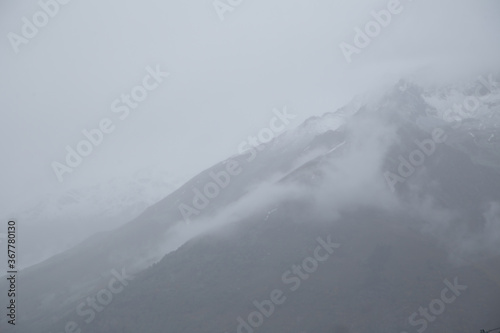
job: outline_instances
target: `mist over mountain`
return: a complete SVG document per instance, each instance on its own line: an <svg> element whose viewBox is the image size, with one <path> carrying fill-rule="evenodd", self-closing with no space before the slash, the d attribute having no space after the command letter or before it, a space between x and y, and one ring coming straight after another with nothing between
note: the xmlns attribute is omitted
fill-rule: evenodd
<svg viewBox="0 0 500 333"><path fill-rule="evenodd" d="M133 219L147 208L167 195L179 186L179 182L167 175L154 170L143 170L130 177L116 178L104 183L85 187L66 190L59 193L47 194L38 201L31 202L26 205L29 209L10 212L4 219L15 217L23 222L23 235L22 246L18 254L19 266L23 268L36 264L54 255L69 249L98 232L109 231Z"/></svg>
<svg viewBox="0 0 500 333"><path fill-rule="evenodd" d="M333 332L442 331L469 332L481 327L493 327L498 323L500 304L500 160L499 75L483 75L470 82L439 86L426 86L421 83L403 80L382 94L359 98L334 112L311 118L267 143L231 156L203 171L125 224L113 230L99 233L75 247L25 270L19 278L24 291L19 301L23 306L22 332L78 330L96 332L268 332L283 331L306 332Z"/></svg>
<svg viewBox="0 0 500 333"><path fill-rule="evenodd" d="M500 333L500 46L498 42L500 3L496 0L363 0L351 1L255 0L157 1L111 0L105 1L27 0L0 2L0 73L0 333L388 333Z"/></svg>

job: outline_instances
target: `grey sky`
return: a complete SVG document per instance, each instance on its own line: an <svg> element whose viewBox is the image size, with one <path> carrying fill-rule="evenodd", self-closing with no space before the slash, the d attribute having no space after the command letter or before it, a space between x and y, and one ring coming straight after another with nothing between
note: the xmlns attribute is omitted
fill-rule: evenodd
<svg viewBox="0 0 500 333"><path fill-rule="evenodd" d="M30 17L41 9L35 0L20 2L1 2L0 7L0 62L2 78L0 82L0 102L2 117L0 132L2 163L0 177L0 209L7 210L31 195L105 180L117 175L128 175L140 168L159 165L174 176L187 177L236 152L239 143L268 125L273 109L287 106L290 112L299 116L290 126L295 127L308 117L335 110L357 94L391 83L418 70L444 76L472 74L476 71L499 67L500 45L498 37L500 5L496 0L463 1L401 0L404 9L348 65L339 47L340 42L353 43L355 26L363 27L372 18L369 12L386 8L388 1L304 1L300 0L244 1L221 21L210 0L196 1L148 1L114 0L105 2L72 0L60 10L16 55L7 37L9 31L21 35L22 16ZM52 161L64 162L66 145L74 147L82 138L81 130L96 128L102 118L113 118L116 129L60 184L51 168ZM110 107L112 102L142 82L147 66L157 66L171 75L121 122Z"/></svg>

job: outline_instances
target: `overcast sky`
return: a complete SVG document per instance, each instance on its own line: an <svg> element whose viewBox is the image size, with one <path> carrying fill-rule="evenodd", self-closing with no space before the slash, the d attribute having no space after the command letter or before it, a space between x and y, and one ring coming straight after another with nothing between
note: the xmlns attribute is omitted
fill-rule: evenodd
<svg viewBox="0 0 500 333"><path fill-rule="evenodd" d="M500 67L500 3L496 0L401 0L401 10L379 34L348 63L339 46L343 42L353 44L356 26L363 28L372 19L371 12L386 9L389 1L347 0L244 0L231 11L224 12L222 21L210 0L169 1L151 0L72 1L60 7L58 11L34 37L19 45L17 54L8 35L12 32L22 37L23 16L33 23L33 15L41 10L37 1L0 1L0 103L2 115L0 122L0 155L2 159L0 178L0 210L8 210L31 196L104 181L115 176L127 176L139 169L154 166L169 172L174 177L186 178L237 152L239 143L269 124L274 108L281 109L285 106L297 117L288 128L295 127L308 117L335 110L358 94L396 82L400 78L419 71L460 75ZM103 118L112 119L115 128L72 173L63 175L64 182L59 182L51 165L53 161L65 163L67 145L74 148L84 137L81 130L97 128ZM123 120L111 108L111 103L143 82L147 66L171 73Z"/></svg>

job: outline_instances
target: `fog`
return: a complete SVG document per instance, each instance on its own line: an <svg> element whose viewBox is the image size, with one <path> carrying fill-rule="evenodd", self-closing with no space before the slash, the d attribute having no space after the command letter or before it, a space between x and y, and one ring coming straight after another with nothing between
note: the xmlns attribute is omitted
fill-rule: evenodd
<svg viewBox="0 0 500 333"><path fill-rule="evenodd" d="M141 168L158 167L183 180L237 151L237 144L266 124L274 107L288 106L299 118L296 124L311 116L334 110L358 94L393 83L401 77L428 72L434 76L471 75L497 63L500 49L497 37L499 4L495 1L426 1L402 2L403 9L377 37L348 64L339 46L342 42L352 43L356 26L363 27L371 18L370 11L387 8L387 1L346 1L306 3L302 1L244 2L232 11L225 12L223 22L209 0L185 3L152 1L141 4L127 0L102 3L70 1L27 43L17 45L18 54L7 35L12 32L21 36L24 15L30 19L40 8L36 1L2 3L0 30L4 35L0 56L3 78L0 85L2 115L0 153L3 158L0 197L3 211L25 208L25 201L47 193L105 181L116 175L128 176ZM71 174L65 173L63 182L59 182L50 164L55 161L64 163L67 145L74 147L83 138L82 131L97 128L102 118L111 118L117 127ZM171 74L122 122L111 110L111 103L140 83L146 72L145 68L158 66Z"/></svg>
<svg viewBox="0 0 500 333"><path fill-rule="evenodd" d="M384 175L387 170L386 159L392 148L401 142L401 133L397 134L397 127L391 121L391 113L384 113L379 107L367 108L366 113L356 118L335 113L345 126L345 141L331 149L318 148L310 152L305 152L289 170L297 173L293 180L300 179L300 175L320 174L318 180L299 182L291 181L281 173L274 174L266 180L248 187L248 194L228 205L223 207L191 224L183 220L176 221L176 226L165 233L165 246L151 256L160 257L177 249L188 241L207 233L226 234L229 226L255 216L267 218L288 203L308 203L306 211L314 215L305 219L304 223L327 221L334 223L342 218L345 213L365 208L375 208L393 214L401 214L422 219L422 224L412 225L404 220L398 220L399 224L417 231L422 237L429 236L444 248L448 254L450 262L455 265L463 265L479 258L488 258L499 255L500 233L499 202L482 202L481 213L484 220L468 221L477 224L474 231L460 221L463 211L449 207L442 202L442 198L426 192L425 187L440 187L439 182L427 184L427 169L418 170L414 178L408 180L412 195L406 198L392 191ZM272 141L266 149L278 149L280 140L287 138L285 134ZM374 106L383 102L383 95L370 100ZM336 153L334 158L323 163L326 156L332 152ZM314 162L313 167L308 162Z"/></svg>
<svg viewBox="0 0 500 333"><path fill-rule="evenodd" d="M9 311L0 317L0 331L11 327L14 315L23 333L31 331L112 333L125 331L174 332L385 332L443 331L466 332L498 326L500 238L500 42L500 3L496 0L341 0L329 1L277 0L130 1L29 0L0 2L0 106L2 117L0 124L0 220L17 224L14 259L1 252L0 274L15 274L0 280L0 288L19 295L0 295L0 307ZM286 276L301 291L287 294L286 306L274 300L272 289L284 287ZM420 317L426 304L439 320ZM0 244L10 235L1 227Z"/></svg>

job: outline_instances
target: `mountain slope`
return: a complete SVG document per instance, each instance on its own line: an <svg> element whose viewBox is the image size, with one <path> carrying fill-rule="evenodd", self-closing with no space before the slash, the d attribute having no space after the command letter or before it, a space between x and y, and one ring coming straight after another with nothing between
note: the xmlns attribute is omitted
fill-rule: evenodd
<svg viewBox="0 0 500 333"><path fill-rule="evenodd" d="M446 111L433 112L438 106L428 100L432 94L442 96L447 89L431 91L406 83L403 90L400 85L374 102L350 105L338 112L310 119L293 131L280 136L259 150L255 159L249 154L235 156L204 171L123 227L94 237L76 247L25 271L21 281L25 287L24 327L64 329L64 324L73 320L83 329L95 332L228 332L237 330L238 316L245 318L256 309L253 300L262 301L275 289L288 290L292 284L283 281L283 274L313 254L319 237L331 236L340 246L308 279L304 278L299 289L286 293L287 300L257 328L260 332L283 331L312 332L386 332L390 330L413 331L424 324L409 323L408 317L440 296L446 282L456 278L469 287L436 319L428 320L428 331L468 332L482 325L493 326L498 318L500 221L500 166L497 162L498 141L478 140L470 135L471 130L482 131L487 112L496 112L499 103L497 98L488 99L477 122L451 122L439 117ZM81 316L76 310L89 295L96 295L113 277L111 270L121 271L123 267L136 277L93 317ZM194 196L230 165L237 160L240 171L187 222L180 209L181 204L195 206ZM494 125L487 127L496 137L498 130ZM499 96L497 89L489 95Z"/></svg>

